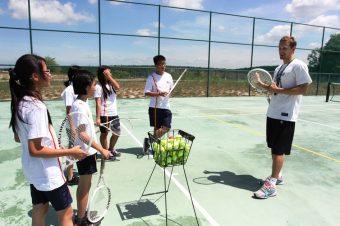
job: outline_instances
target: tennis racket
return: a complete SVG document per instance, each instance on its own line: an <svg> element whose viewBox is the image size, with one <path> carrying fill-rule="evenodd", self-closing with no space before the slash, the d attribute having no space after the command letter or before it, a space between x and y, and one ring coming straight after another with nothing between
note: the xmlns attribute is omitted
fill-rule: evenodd
<svg viewBox="0 0 340 226"><path fill-rule="evenodd" d="M270 101L269 92L263 87L268 86L270 86L271 85L273 81L271 76L269 72L263 69L257 68L255 68L248 72L247 76L249 84L258 92L261 93L265 93L268 103L270 103Z"/></svg>
<svg viewBox="0 0 340 226"><path fill-rule="evenodd" d="M105 123L100 123L100 125L99 126L104 128L108 131L110 131L117 136L126 136L130 134L133 129L133 126L130 119L124 118L117 118ZM97 132L99 132L98 130Z"/></svg>
<svg viewBox="0 0 340 226"><path fill-rule="evenodd" d="M171 88L169 92L166 96L169 96L172 92L178 83L186 72L188 70L186 69L185 69L175 83L172 88Z"/></svg>
<svg viewBox="0 0 340 226"><path fill-rule="evenodd" d="M58 141L59 147L63 149L66 148L71 148L75 146L79 145L81 149L87 153L91 147L95 135L94 130L93 124L87 116L86 114L79 112L72 112L65 117L61 124L58 135ZM70 156L63 156L62 161L63 169L77 161L78 160Z"/></svg>
<svg viewBox="0 0 340 226"><path fill-rule="evenodd" d="M88 220L92 223L96 223L102 220L106 214L109 208L111 199L111 192L110 190L105 183L103 175L104 170L105 166L105 159L103 158L102 157L101 162L100 174L99 179L96 188L94 191L88 204L87 211L87 216Z"/></svg>

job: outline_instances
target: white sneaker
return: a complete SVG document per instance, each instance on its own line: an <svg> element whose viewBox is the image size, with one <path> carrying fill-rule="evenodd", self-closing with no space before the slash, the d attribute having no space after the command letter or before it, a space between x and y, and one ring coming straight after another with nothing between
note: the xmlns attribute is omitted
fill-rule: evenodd
<svg viewBox="0 0 340 226"><path fill-rule="evenodd" d="M265 180L263 185L259 190L254 193L254 196L257 198L264 199L268 199L266 198L272 197L277 195L276 189L276 185L272 184L269 180Z"/></svg>

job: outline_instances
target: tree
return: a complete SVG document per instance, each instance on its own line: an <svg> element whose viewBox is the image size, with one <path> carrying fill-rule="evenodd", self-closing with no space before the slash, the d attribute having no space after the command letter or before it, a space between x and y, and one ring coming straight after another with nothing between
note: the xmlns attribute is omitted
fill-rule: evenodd
<svg viewBox="0 0 340 226"><path fill-rule="evenodd" d="M45 56L46 63L49 68L50 68L52 73L60 73L61 69L59 65L56 61L55 58L49 57L50 56Z"/></svg>
<svg viewBox="0 0 340 226"><path fill-rule="evenodd" d="M317 48L313 50L312 50L311 54L308 55L307 59L309 63L309 67L311 71L317 71L319 66L320 49L321 48Z"/></svg>
<svg viewBox="0 0 340 226"><path fill-rule="evenodd" d="M309 66L312 70L317 70L320 68L321 72L332 73L340 73L340 34L332 34L329 41L327 42L322 50L319 48L314 49L308 56Z"/></svg>

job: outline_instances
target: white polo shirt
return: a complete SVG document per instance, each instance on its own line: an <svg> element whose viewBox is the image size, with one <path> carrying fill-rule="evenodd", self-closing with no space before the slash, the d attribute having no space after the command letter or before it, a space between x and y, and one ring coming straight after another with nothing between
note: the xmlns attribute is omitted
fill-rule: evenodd
<svg viewBox="0 0 340 226"><path fill-rule="evenodd" d="M72 106L73 102L76 100L77 96L74 92L73 84L72 83L67 87L65 88L61 94L62 99L63 98L65 106Z"/></svg>
<svg viewBox="0 0 340 226"><path fill-rule="evenodd" d="M173 80L171 74L164 72L163 75L160 75L155 72L154 72L148 76L145 87L144 92L144 93L151 92L169 92L171 89L173 85ZM149 107L157 108L166 109L170 109L170 107L169 96L165 97L161 96L156 96L158 97L151 97ZM157 106L156 104L157 101Z"/></svg>
<svg viewBox="0 0 340 226"><path fill-rule="evenodd" d="M58 142L55 138L54 130L51 127L48 122L47 108L41 101L32 97L25 96L23 101L19 102L19 114L22 118L24 122L20 121L17 116L17 120L16 131L20 139L22 148L22 165L24 174L28 182L34 185L35 188L40 191L51 191L63 185L66 181L62 171L60 162L58 157L50 158L33 157L29 154L28 140L39 138L42 138L41 143L42 146L54 149L58 149Z"/></svg>
<svg viewBox="0 0 340 226"><path fill-rule="evenodd" d="M80 117L76 118L73 118L75 126L79 126L80 124L84 124L86 127L86 131L90 131L87 133L92 133L92 136L95 142L96 142L96 136L93 119L90 109L87 102L85 102L79 99L76 99L73 103L71 108L70 113L75 112L80 112L84 114L89 118L89 122L84 122ZM88 147L88 145L83 142L80 142L80 143L76 145L80 145L81 149L85 151ZM88 151L88 154L91 155L95 154L97 152L94 148L90 147Z"/></svg>
<svg viewBox="0 0 340 226"><path fill-rule="evenodd" d="M267 112L267 116L271 118L276 119L287 121L291 121L296 122L298 117L301 103L302 99L302 95L296 95L279 94L271 96L271 100ZM311 84L312 80L309 74L307 65L302 61L295 58L284 70L281 77L281 84L280 82L282 88L290 88L295 87L299 85L306 84ZM284 67L287 65L280 65L275 69L274 76L274 81L276 81L278 72L281 66Z"/></svg>
<svg viewBox="0 0 340 226"><path fill-rule="evenodd" d="M108 84L106 84L107 89L111 90L113 92L109 95L108 95L106 99L104 99L102 86L99 84L96 85L96 90L94 96L96 98L101 98L101 106L100 115L103 116L116 116L118 115L117 108L117 96L112 87Z"/></svg>

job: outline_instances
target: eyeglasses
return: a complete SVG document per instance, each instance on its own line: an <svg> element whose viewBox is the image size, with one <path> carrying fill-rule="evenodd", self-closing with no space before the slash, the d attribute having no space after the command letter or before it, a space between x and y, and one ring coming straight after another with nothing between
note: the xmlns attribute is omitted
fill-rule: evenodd
<svg viewBox="0 0 340 226"><path fill-rule="evenodd" d="M51 74L51 70L49 69L45 70L47 71L43 71L43 73Z"/></svg>

